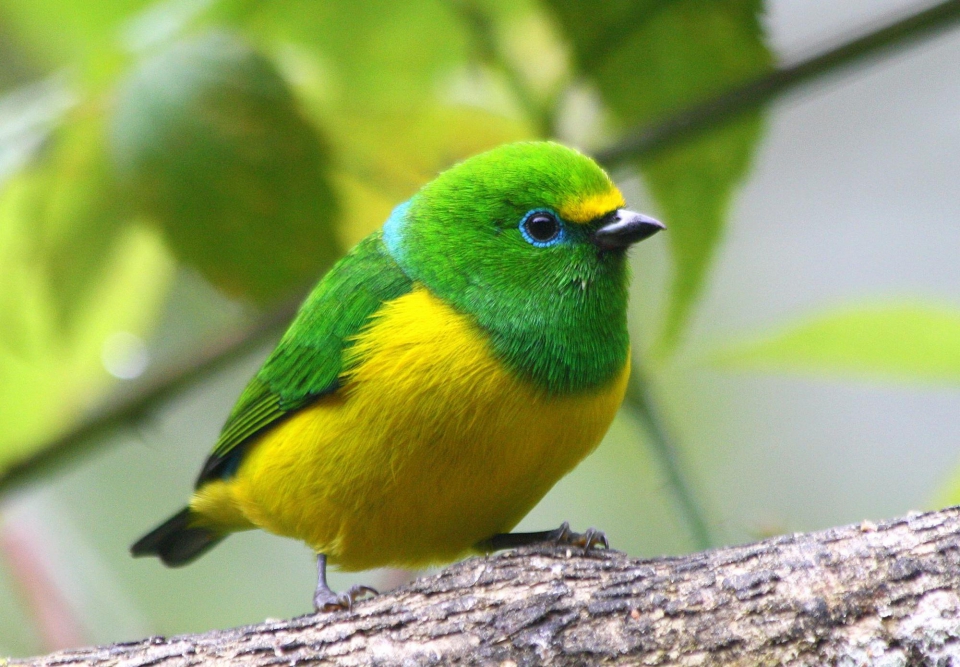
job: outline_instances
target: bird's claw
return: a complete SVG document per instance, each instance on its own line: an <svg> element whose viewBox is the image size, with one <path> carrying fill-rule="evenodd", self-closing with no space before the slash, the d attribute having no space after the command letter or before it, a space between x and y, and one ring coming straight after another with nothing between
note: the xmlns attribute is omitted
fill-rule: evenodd
<svg viewBox="0 0 960 667"><path fill-rule="evenodd" d="M351 611L354 603L369 594L374 596L380 594L377 590L369 586L361 585L354 585L347 590L339 594L333 592L328 590L326 595L317 594L314 599L314 607L317 612Z"/></svg>
<svg viewBox="0 0 960 667"><path fill-rule="evenodd" d="M558 545L562 545L582 547L585 552L598 547L609 549L609 542L604 532L591 527L582 533L578 533L571 530L568 522L564 522L561 526L553 532L552 538Z"/></svg>

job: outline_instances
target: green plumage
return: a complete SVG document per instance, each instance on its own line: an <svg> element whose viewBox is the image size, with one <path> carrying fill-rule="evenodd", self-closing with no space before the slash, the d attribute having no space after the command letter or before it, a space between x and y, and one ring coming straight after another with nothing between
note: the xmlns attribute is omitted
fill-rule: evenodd
<svg viewBox="0 0 960 667"><path fill-rule="evenodd" d="M198 487L208 480L232 475L243 453L243 445L264 429L318 397L337 389L339 376L344 370L343 357L352 339L382 303L396 298L409 291L412 283L389 254L378 231L362 241L333 267L308 296L290 327L263 366L247 386L231 412L211 455L204 466L196 483Z"/></svg>
<svg viewBox="0 0 960 667"><path fill-rule="evenodd" d="M426 284L434 294L472 317L488 332L497 354L514 370L552 393L590 390L604 384L623 368L629 348L626 315L628 273L625 252L600 252L588 238L604 223L600 219L584 224L565 224L566 240L551 247L535 247L524 239L517 225L530 210L543 208L558 212L571 203L571 192L581 198L607 192L613 187L608 177L592 162L570 149L555 143L520 143L507 145L476 157L441 174L413 198L405 216L416 219L416 224L403 224L398 260L410 276Z"/></svg>

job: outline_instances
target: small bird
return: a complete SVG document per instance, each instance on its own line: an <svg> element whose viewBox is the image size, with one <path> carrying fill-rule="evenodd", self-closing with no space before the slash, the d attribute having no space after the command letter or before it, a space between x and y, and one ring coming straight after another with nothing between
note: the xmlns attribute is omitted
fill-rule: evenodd
<svg viewBox="0 0 960 667"><path fill-rule="evenodd" d="M629 374L627 247L665 228L657 220L625 209L625 200L606 173L591 159L556 142L523 142L500 146L451 167L394 210L381 229L362 240L323 277L304 302L288 330L240 396L198 478L188 506L132 545L133 556L157 555L167 566L184 566L235 531L257 528L303 541L317 553L318 580L313 602L316 610L350 608L357 597L376 591L363 585L338 595L325 582L328 562L350 572L385 566L417 568L480 552L551 540L590 547L606 541L599 533L573 534L565 524L552 532L508 533L556 482L597 446L621 405Z"/></svg>

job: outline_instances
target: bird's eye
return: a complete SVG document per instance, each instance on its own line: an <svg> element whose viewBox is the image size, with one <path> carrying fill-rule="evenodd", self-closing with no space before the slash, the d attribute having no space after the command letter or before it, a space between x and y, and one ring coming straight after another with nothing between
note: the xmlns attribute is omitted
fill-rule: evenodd
<svg viewBox="0 0 960 667"><path fill-rule="evenodd" d="M542 211L534 211L525 216L520 226L521 232L526 240L534 246L541 247L552 245L561 239L562 228L555 216L548 212Z"/></svg>

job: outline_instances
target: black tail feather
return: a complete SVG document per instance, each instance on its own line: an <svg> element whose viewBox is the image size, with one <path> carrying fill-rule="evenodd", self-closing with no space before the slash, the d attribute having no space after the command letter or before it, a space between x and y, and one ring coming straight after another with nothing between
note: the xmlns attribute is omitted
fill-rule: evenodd
<svg viewBox="0 0 960 667"><path fill-rule="evenodd" d="M144 536L131 547L131 554L136 557L153 555L159 557L164 564L170 567L178 567L188 564L203 554L221 541L225 535L208 528L191 526L191 515L189 507L184 509Z"/></svg>

